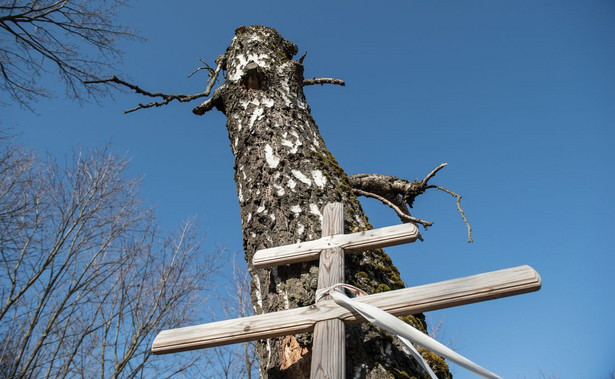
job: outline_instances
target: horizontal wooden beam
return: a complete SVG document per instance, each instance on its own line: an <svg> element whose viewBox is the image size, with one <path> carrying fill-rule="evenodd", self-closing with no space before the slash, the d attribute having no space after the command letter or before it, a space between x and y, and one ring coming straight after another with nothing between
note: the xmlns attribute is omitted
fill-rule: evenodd
<svg viewBox="0 0 615 379"><path fill-rule="evenodd" d="M153 354L163 354L269 338L312 331L316 322L337 318L351 323L364 321L361 316L335 304L332 300L323 300L311 306L235 319L163 331L155 338L152 348ZM512 268L403 289L356 298L359 301L371 304L397 316L412 314L500 298L539 290L541 286L541 277L531 266L520 266Z"/></svg>
<svg viewBox="0 0 615 379"><path fill-rule="evenodd" d="M256 252L253 258L253 264L255 268L260 268L300 262L314 260L318 259L320 252L325 249L332 248L342 248L345 253L349 253L363 251L373 248L379 248L414 242L418 236L418 228L413 224L407 223L398 225L386 227L348 234L339 234L321 238L316 240L281 246L260 250Z"/></svg>

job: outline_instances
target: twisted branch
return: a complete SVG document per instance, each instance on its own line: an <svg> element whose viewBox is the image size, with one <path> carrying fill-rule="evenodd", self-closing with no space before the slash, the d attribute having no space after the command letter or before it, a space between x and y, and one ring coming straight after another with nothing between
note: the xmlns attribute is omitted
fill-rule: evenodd
<svg viewBox="0 0 615 379"><path fill-rule="evenodd" d="M350 176L349 181L352 188L357 195L369 197L379 200L394 210L400 218L402 222L412 222L420 224L426 228L434 224L433 222L421 220L410 215L409 207L411 208L416 197L423 193L428 189L433 188L446 192L457 198L457 208L468 230L468 242L473 242L471 234L471 227L464 213L460 203L462 196L443 187L428 184L429 180L435 176L440 170L447 166L447 163L442 163L432 171L420 182L416 180L411 182L407 180L391 176L376 174L359 174Z"/></svg>
<svg viewBox="0 0 615 379"><path fill-rule="evenodd" d="M143 89L136 85L127 82L115 76L105 79L98 80L84 81L85 84L106 84L111 83L126 87L132 90L136 93L146 96L146 97L161 98L163 101L154 101L144 104L140 103L135 107L124 111L125 114L133 112L140 109L164 106L175 100L182 102L189 102L199 98L206 97L210 95L212 89L223 66L224 62L223 55L216 60L217 66L215 70L208 66L199 68L189 75L189 77L202 68L210 70L210 78L205 91L203 92L191 95L179 94L167 94L160 92L151 92Z"/></svg>

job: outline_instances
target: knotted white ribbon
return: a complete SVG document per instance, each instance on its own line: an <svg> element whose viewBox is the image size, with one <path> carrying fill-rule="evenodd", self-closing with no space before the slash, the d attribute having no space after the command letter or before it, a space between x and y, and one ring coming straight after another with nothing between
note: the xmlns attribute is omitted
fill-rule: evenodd
<svg viewBox="0 0 615 379"><path fill-rule="evenodd" d="M369 322L398 336L403 343L408 347L413 355L429 374L431 378L436 379L435 375L427 363L414 347L410 341L444 357L478 375L485 378L502 379L497 375L492 373L473 362L394 316L372 305L352 300L343 293L335 289L341 287L346 288L357 294L365 294L364 292L353 286L346 284L337 284L323 290L318 297L317 301L324 296L329 295L338 305L346 305L357 311Z"/></svg>

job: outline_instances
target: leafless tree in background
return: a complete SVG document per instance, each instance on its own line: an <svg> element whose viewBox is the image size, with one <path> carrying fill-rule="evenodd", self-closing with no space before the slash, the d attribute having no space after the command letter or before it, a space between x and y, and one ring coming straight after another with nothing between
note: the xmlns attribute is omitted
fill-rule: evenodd
<svg viewBox="0 0 615 379"><path fill-rule="evenodd" d="M227 379L245 378L250 379L254 377L258 377L258 362L255 350L255 345L253 341L237 344L217 347L213 349L213 356L208 358L212 361L212 371L216 378L223 377ZM218 301L222 310L223 310L225 319L246 317L254 314L253 308L250 297L250 277L247 268L233 259L232 268L232 274L227 285L226 295Z"/></svg>
<svg viewBox="0 0 615 379"><path fill-rule="evenodd" d="M199 355L173 356L173 364L163 359L150 360L150 347L155 334L162 329L177 327L189 323L201 301L198 297L217 267L216 257L201 252L199 235L195 223L189 222L173 235L163 238L155 223L152 210L144 209L137 197L137 181L124 179L125 161L104 150L87 155L78 152L64 170L56 163L45 162L23 148L12 144L10 138L1 140L0 165L0 377L18 378L69 377L94 378L168 377L192 368Z"/></svg>
<svg viewBox="0 0 615 379"><path fill-rule="evenodd" d="M0 90L7 92L13 100L31 109L31 102L41 97L47 97L51 95L42 82L42 75L55 71L66 85L67 96L81 100L93 93L93 88L82 86L84 80L96 80L119 60L120 52L115 44L119 38L135 38L133 31L115 24L117 9L126 3L122 0L0 0Z"/></svg>

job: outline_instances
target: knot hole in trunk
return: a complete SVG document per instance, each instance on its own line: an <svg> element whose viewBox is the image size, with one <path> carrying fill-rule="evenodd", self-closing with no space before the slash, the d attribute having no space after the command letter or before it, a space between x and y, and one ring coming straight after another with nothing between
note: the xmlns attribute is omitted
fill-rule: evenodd
<svg viewBox="0 0 615 379"><path fill-rule="evenodd" d="M244 89L249 90L262 90L266 87L267 77L262 68L252 60L245 66L245 72L241 80L241 85Z"/></svg>

